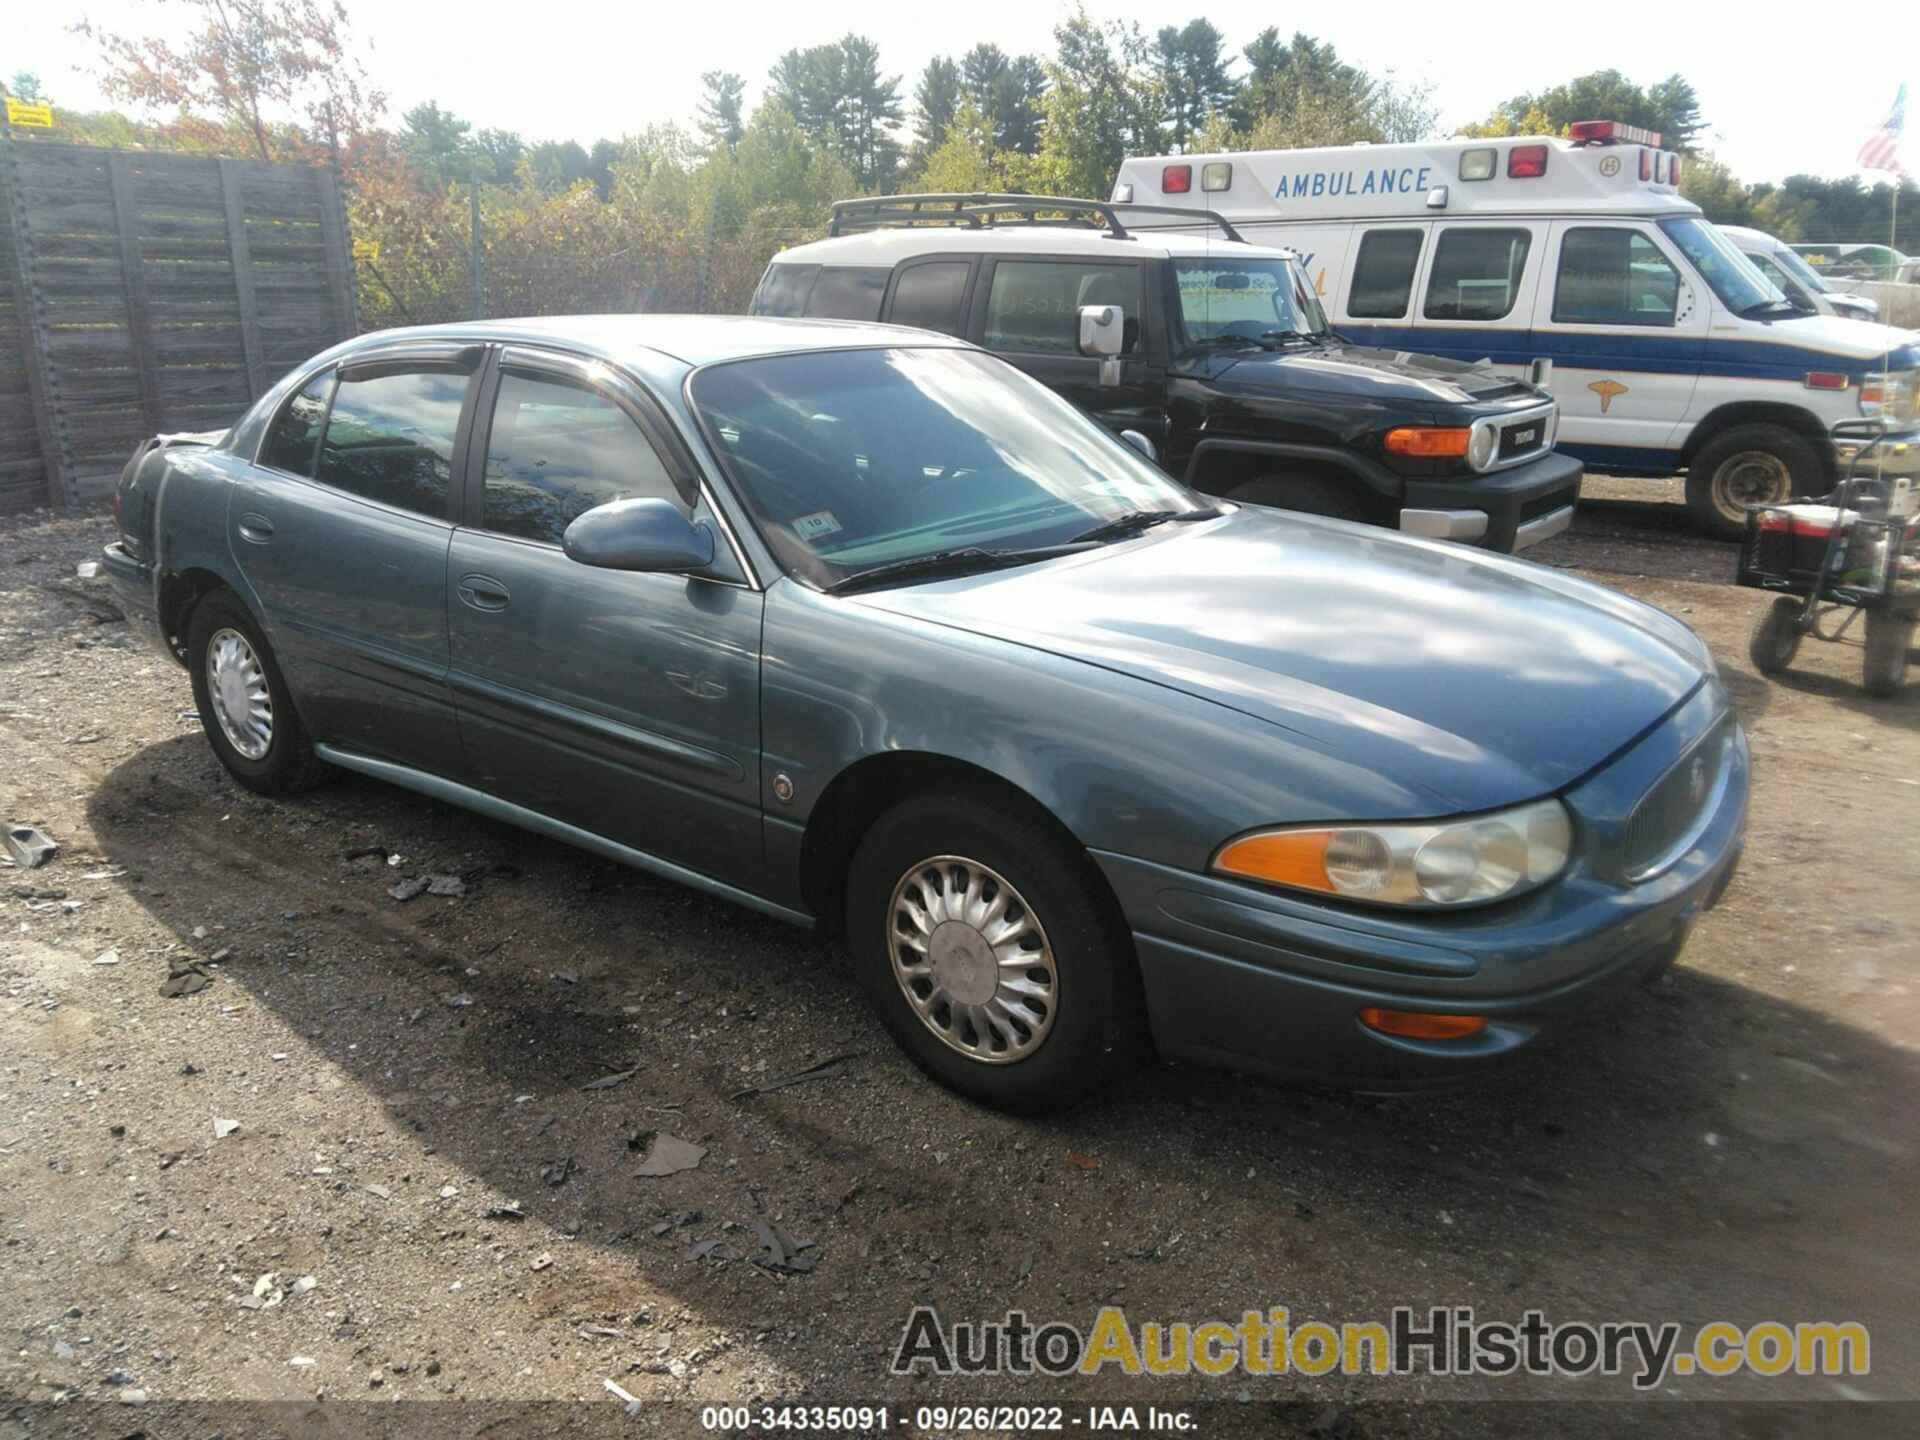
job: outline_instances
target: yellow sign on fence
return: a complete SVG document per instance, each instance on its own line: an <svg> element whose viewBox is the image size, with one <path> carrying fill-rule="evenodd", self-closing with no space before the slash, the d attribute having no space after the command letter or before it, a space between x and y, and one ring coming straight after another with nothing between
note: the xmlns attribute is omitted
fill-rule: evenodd
<svg viewBox="0 0 1920 1440"><path fill-rule="evenodd" d="M9 124L34 128L52 128L54 124L53 109L50 103L32 104L10 97L6 101L6 119Z"/></svg>

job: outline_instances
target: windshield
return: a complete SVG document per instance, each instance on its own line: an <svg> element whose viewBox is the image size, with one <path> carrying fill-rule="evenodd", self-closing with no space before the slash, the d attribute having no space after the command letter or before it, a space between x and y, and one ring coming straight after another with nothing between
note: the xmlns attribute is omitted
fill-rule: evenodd
<svg viewBox="0 0 1920 1440"><path fill-rule="evenodd" d="M1713 225L1695 217L1661 220L1661 228L1677 245L1721 301L1736 315L1771 304L1785 304L1785 296Z"/></svg>
<svg viewBox="0 0 1920 1440"><path fill-rule="evenodd" d="M1224 337L1257 341L1264 335L1318 335L1328 333L1327 319L1298 265L1276 258L1195 257L1174 259L1181 309L1189 340L1195 344Z"/></svg>
<svg viewBox="0 0 1920 1440"><path fill-rule="evenodd" d="M1134 511L1203 511L1205 503L1053 393L996 358L973 351L945 348L899 348L806 353L719 364L696 372L689 392L729 477L771 549L791 573L823 589L877 567L966 547L1023 549L1067 543L1092 527Z"/></svg>
<svg viewBox="0 0 1920 1440"><path fill-rule="evenodd" d="M1768 257L1789 276L1814 293L1829 293L1831 288L1822 276L1809 265L1801 256L1789 249L1782 247L1770 251Z"/></svg>

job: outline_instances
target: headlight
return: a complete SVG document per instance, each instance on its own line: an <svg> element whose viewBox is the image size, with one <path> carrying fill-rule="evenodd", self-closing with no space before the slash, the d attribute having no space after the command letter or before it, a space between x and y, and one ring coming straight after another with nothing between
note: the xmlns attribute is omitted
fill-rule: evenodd
<svg viewBox="0 0 1920 1440"><path fill-rule="evenodd" d="M1472 427L1466 457L1470 466L1477 471L1485 471L1492 463L1496 454L1499 438L1498 426L1494 421L1484 419L1475 422Z"/></svg>
<svg viewBox="0 0 1920 1440"><path fill-rule="evenodd" d="M1253 832L1226 843L1213 858L1214 871L1264 883L1378 904L1448 908L1484 904L1522 894L1549 881L1565 867L1571 851L1572 829L1566 809L1556 800L1549 799L1507 811L1437 823L1293 827Z"/></svg>
<svg viewBox="0 0 1920 1440"><path fill-rule="evenodd" d="M1912 421L1920 411L1915 399L1920 392L1920 371L1903 370L1870 374L1863 379L1859 391L1859 407L1862 414L1879 417L1891 423L1906 423Z"/></svg>

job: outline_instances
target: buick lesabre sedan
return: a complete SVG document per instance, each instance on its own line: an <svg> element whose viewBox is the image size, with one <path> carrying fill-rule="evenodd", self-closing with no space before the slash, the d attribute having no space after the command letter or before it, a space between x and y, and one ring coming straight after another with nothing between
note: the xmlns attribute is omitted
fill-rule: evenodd
<svg viewBox="0 0 1920 1440"><path fill-rule="evenodd" d="M946 337L874 325L736 318L593 317L392 331L339 345L288 376L227 433L151 441L127 468L107 564L130 613L188 670L210 745L239 783L270 795L301 789L336 766L412 788L844 939L859 979L894 1038L936 1079L992 1105L1038 1110L1082 1098L1143 1053L1391 1087L1462 1075L1520 1051L1619 984L1670 964L1738 861L1749 775L1747 747L1704 644L1681 622L1621 595L1520 561L1334 520L1206 502L1004 361Z"/></svg>

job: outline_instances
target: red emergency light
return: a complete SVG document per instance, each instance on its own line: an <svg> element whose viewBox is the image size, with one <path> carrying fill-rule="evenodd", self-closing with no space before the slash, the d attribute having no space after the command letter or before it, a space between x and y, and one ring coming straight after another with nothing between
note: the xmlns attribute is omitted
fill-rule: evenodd
<svg viewBox="0 0 1920 1440"><path fill-rule="evenodd" d="M1508 153L1507 174L1509 178L1534 178L1544 175L1547 165L1548 147L1544 145L1513 146Z"/></svg>
<svg viewBox="0 0 1920 1440"><path fill-rule="evenodd" d="M1163 166L1161 191L1166 194L1184 194L1190 192L1192 181L1192 166L1185 164Z"/></svg>
<svg viewBox="0 0 1920 1440"><path fill-rule="evenodd" d="M1662 142L1661 134L1639 127L1626 125L1619 122L1594 120L1574 122L1569 126L1569 138L1576 143L1636 143L1658 148Z"/></svg>

